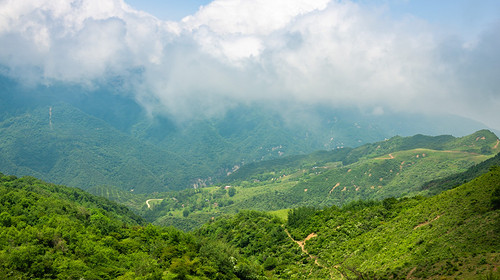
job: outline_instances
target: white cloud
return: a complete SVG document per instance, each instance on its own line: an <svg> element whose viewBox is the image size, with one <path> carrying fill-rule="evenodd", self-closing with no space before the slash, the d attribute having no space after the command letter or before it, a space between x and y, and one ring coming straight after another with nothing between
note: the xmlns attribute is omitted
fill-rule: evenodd
<svg viewBox="0 0 500 280"><path fill-rule="evenodd" d="M292 1L286 0L275 0L271 1L265 0L256 0L252 1L244 0L217 0L202 9L194 15L184 18L182 22L188 30L192 31L198 29L202 26L206 26L218 34L241 34L266 35L285 27L298 16L318 10L324 10L330 0L296 0Z"/></svg>
<svg viewBox="0 0 500 280"><path fill-rule="evenodd" d="M110 77L123 76L135 90L137 99L153 112L162 112L181 117L207 116L223 112L228 107L241 102L278 101L330 104L334 106L359 106L377 115L392 110L419 112L445 111L478 119L498 128L495 120L500 119L498 91L500 28L494 25L480 37L466 41L460 38L436 33L434 26L414 17L393 20L385 10L365 6L348 1L310 0L217 0L179 22L163 22L145 13L133 10L121 0L74 0L4 1L0 2L0 62L8 75L37 82L65 81L75 83L100 84Z"/></svg>

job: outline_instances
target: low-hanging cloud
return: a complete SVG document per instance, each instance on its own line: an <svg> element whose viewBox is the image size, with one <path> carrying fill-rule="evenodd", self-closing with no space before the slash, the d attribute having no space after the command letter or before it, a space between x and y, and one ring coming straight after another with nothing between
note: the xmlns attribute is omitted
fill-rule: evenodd
<svg viewBox="0 0 500 280"><path fill-rule="evenodd" d="M435 26L415 17L392 19L384 8L369 7L349 1L319 0L216 0L179 22L161 21L146 13L134 10L121 0L73 0L7 1L0 1L0 70L4 74L32 83L64 82L98 86L113 77L122 77L124 89L133 91L136 99L152 114L161 113L183 118L204 117L223 112L228 108L241 103L262 102L299 102L303 104L329 104L333 106L356 106L374 114L382 114L386 111L436 112L456 114L476 119L496 128L500 115L500 81L500 24L492 24L472 42L453 34L438 33Z"/></svg>

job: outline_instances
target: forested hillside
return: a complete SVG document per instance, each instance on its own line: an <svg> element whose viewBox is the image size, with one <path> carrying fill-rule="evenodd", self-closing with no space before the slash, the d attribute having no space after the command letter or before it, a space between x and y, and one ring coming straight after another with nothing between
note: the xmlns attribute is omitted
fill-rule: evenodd
<svg viewBox="0 0 500 280"><path fill-rule="evenodd" d="M318 261L324 268L345 276L360 277L430 278L434 277L470 279L496 271L495 276L499 277L497 268L500 263L500 223L498 197L500 193L500 167L494 167L490 172L464 185L430 198L394 199L387 199L381 202L360 202L352 203L340 209L336 207L312 211L307 208L300 208L290 212L288 222L291 234L299 240L314 232L315 237L308 241L305 247Z"/></svg>
<svg viewBox="0 0 500 280"><path fill-rule="evenodd" d="M185 233L175 229L142 224L142 220L122 206L69 187L52 185L30 177L0 176L0 273L7 279L140 279L382 279L386 278L439 279L498 279L500 260L500 167L493 167L491 171L463 185L430 198L423 197L352 202L340 208L336 206L320 209L301 207L290 211L286 222L275 216L258 211L243 211L235 215L218 217L194 232Z"/></svg>
<svg viewBox="0 0 500 280"><path fill-rule="evenodd" d="M264 273L258 264L249 263L232 247L223 243L199 238L192 234L184 233L176 229L141 225L143 221L125 208L107 200L87 194L80 190L45 183L31 177L19 178L0 174L0 275L5 279L190 279L189 275L198 279L255 279Z"/></svg>
<svg viewBox="0 0 500 280"><path fill-rule="evenodd" d="M18 116L7 119L0 123L0 170L13 174L32 175L56 182L80 187L84 189L98 185L114 185L128 191L133 189L137 192L165 191L179 185L188 178L195 176L191 164L175 154L141 142L134 138L113 128L103 121L88 115L73 107L63 104L57 106L40 108ZM202 167L198 167L197 172L202 175L207 174Z"/></svg>

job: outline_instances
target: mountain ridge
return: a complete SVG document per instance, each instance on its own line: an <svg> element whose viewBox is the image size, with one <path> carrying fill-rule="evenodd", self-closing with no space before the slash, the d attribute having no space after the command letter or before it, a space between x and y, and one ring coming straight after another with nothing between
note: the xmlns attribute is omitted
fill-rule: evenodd
<svg viewBox="0 0 500 280"><path fill-rule="evenodd" d="M145 215L149 221L159 225L173 225L186 230L195 228L215 216L231 213L236 213L241 209L250 209L262 211L274 211L305 206L328 207L334 205L341 206L357 200L381 200L391 197L406 197L436 194L450 187L434 187L430 189L423 187L427 182L464 172L485 160L498 158L497 136L489 131L483 130L464 137L398 137L352 149L348 148L289 157L245 165L228 176L226 180L215 186L174 192L159 193L128 201L127 204ZM162 199L150 208L146 208L145 200L153 199ZM425 139L429 147L442 149L436 150L423 148L421 139ZM343 164L345 158L357 158L357 162ZM413 149L397 151L401 147ZM491 166L495 161L490 161L485 166ZM479 176L479 172L470 176Z"/></svg>
<svg viewBox="0 0 500 280"><path fill-rule="evenodd" d="M284 104L263 103L237 104L210 117L180 121L168 112L153 115L143 108L123 84L104 86L83 86L58 83L43 85L22 85L17 81L0 75L0 122L4 129L0 136L0 143L11 141L13 136L17 142L29 144L33 157L39 156L39 171L24 165L25 161L36 160L23 155L22 151L27 145L10 146L3 149L2 153L14 153L16 147L20 153L3 159L2 171L18 175L32 175L56 182L84 188L113 184L123 190L148 193L167 190L209 186L244 165L269 159L274 159L289 155L304 155L322 149L328 150L343 147L355 147L387 138L397 134L407 135L419 132L434 135L454 126L457 133L467 134L485 126L455 117L413 115L406 112L375 116L355 108L332 108L325 106L295 106ZM93 147L85 146L84 154L76 152L83 147L71 147L69 142L50 134L50 121L56 130L56 120L68 130L57 132L77 141L80 137L85 142L93 143ZM85 154L95 154L96 149L107 155L112 170L94 170L96 156L86 158ZM72 165L77 172L60 173L56 176L47 173L51 168L49 162L64 162L60 168ZM58 120L61 106L80 116L77 120L69 114ZM46 134L43 142L36 138L30 139L31 134L41 136L40 132ZM160 154L166 163L162 165L155 160ZM98 142L94 137L99 135L106 141ZM144 180L138 180L130 174L134 172ZM123 141L130 144L129 149L123 148ZM38 119L26 121L28 117L35 115ZM24 133L6 134L10 131L20 132ZM53 108L52 117L49 108ZM42 158L48 159L44 164ZM99 128L105 131L95 131Z"/></svg>

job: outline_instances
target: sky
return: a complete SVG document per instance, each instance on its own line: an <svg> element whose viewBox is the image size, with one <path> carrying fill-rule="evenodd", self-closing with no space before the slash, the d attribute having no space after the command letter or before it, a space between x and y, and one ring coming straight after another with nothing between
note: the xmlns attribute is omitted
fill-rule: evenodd
<svg viewBox="0 0 500 280"><path fill-rule="evenodd" d="M194 14L198 11L200 7L208 5L212 1L206 0L181 0L183 1L175 0L126 0L125 2L134 8L140 10L144 11L156 17L161 20L178 21L182 20L185 17Z"/></svg>
<svg viewBox="0 0 500 280"><path fill-rule="evenodd" d="M380 115L390 112L435 113L454 114L480 121L492 128L500 129L500 1L404 0L216 0L212 1L190 0L181 1L119 0L0 0L0 73L20 80L27 84L44 84L65 83L85 85L91 89L117 81L122 91L133 96L151 114L164 114L183 119L213 116L237 105L262 102L269 103L321 104L335 107L354 106L369 114Z"/></svg>

